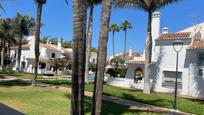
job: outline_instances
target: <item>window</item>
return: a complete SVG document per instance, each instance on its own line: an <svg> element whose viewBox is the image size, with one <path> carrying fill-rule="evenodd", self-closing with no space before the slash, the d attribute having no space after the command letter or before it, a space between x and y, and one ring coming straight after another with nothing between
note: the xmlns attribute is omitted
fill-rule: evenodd
<svg viewBox="0 0 204 115"><path fill-rule="evenodd" d="M15 54L14 55L16 59L17 56L17 51L15 49Z"/></svg>
<svg viewBox="0 0 204 115"><path fill-rule="evenodd" d="M163 74L162 87L173 88L175 88L176 74L176 72L174 71L163 71ZM178 89L182 89L182 80L181 75L182 77L182 72L178 72L178 74L177 85Z"/></svg>
<svg viewBox="0 0 204 115"><path fill-rule="evenodd" d="M204 66L204 52L200 53L198 53L198 58L197 61L198 59L197 64L199 66Z"/></svg>
<svg viewBox="0 0 204 115"><path fill-rule="evenodd" d="M134 83L138 83L139 80L140 82L143 78L143 72L142 68L138 67L137 69L136 67L134 78Z"/></svg>
<svg viewBox="0 0 204 115"><path fill-rule="evenodd" d="M54 58L55 58L55 53L52 53L51 57Z"/></svg>
<svg viewBox="0 0 204 115"><path fill-rule="evenodd" d="M92 61L95 63L95 59L94 57Z"/></svg>

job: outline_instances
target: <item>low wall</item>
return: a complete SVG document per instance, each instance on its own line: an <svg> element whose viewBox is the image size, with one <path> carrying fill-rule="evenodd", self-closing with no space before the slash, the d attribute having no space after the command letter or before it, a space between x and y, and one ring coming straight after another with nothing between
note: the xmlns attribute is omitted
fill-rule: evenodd
<svg viewBox="0 0 204 115"><path fill-rule="evenodd" d="M113 77L109 78L108 77L107 84L114 86L122 87L127 88L144 89L143 88L143 79L142 81L138 81L138 83L134 83L134 80L133 79L121 78L111 78Z"/></svg>

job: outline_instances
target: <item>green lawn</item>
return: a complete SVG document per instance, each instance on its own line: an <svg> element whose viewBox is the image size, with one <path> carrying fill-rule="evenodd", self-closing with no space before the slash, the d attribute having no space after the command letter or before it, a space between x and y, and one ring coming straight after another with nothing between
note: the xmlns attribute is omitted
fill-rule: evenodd
<svg viewBox="0 0 204 115"><path fill-rule="evenodd" d="M173 96L169 94L159 93L151 93L150 95L146 94L143 94L141 90L127 89L119 88L107 85L104 85L104 89L103 91L105 95L108 95L126 99L134 101L141 102L149 104L167 108L172 108L172 104ZM204 113L204 101L187 99L182 98L178 98L177 107L180 110L184 112L187 112L196 114L200 115ZM42 79L37 80L46 83L55 85L59 85L67 87L71 87L71 82L67 80L58 80ZM88 91L93 91L93 84L89 84L85 86L85 90ZM22 76L19 76L16 77L21 77L23 76L27 78L26 74L22 74Z"/></svg>
<svg viewBox="0 0 204 115"><path fill-rule="evenodd" d="M141 102L149 104L172 109L172 104L173 96L169 94L159 93L151 93L150 95L148 94L143 94L141 90L127 89L119 88L107 85L104 85L104 88L103 93L106 95L108 95L130 100L134 101ZM177 108L182 111L196 114L201 115L204 113L204 101L187 99L181 98L179 97L177 101ZM39 81L50 84L56 85L60 85L68 87L71 87L71 82L67 80L39 80ZM86 84L85 89L87 91L93 92L93 84Z"/></svg>
<svg viewBox="0 0 204 115"><path fill-rule="evenodd" d="M70 95L58 90L43 87L38 87L34 88L30 86L30 84L20 82L20 81L16 80L14 81L1 81L0 84L0 93L1 91L0 98L0 103L1 103L21 112L30 115L69 115L70 109ZM119 115L123 114L128 115L136 114L141 115L156 115L160 113L143 111L141 110L130 108L127 106L120 105L105 101L103 101L102 110L102 114L105 115ZM91 105L90 98L86 97L85 102L85 111L87 115L90 114Z"/></svg>
<svg viewBox="0 0 204 115"><path fill-rule="evenodd" d="M0 71L0 74L2 75L6 75L15 76L19 78L26 79L32 79L33 75L33 74L21 72L20 73L15 71L10 70L6 70L4 71ZM38 75L38 79L42 79L42 75ZM2 76L0 76L0 77L1 77Z"/></svg>

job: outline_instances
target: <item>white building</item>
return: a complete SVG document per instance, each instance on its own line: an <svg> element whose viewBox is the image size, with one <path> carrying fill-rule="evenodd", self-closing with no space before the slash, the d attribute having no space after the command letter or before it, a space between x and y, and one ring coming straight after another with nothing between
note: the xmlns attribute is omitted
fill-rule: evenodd
<svg viewBox="0 0 204 115"><path fill-rule="evenodd" d="M176 53L173 47L173 43L179 40L179 41L183 43L183 47L179 54L178 73L179 71L178 78L178 91L179 95L182 95L195 97L204 98L204 77L203 73L204 65L204 22L191 27L185 29L175 33L169 33L168 28L164 27L162 33L160 33L160 12L154 12L152 18L152 37L153 41L152 54L151 75L150 81L152 90L158 92L163 92L172 93L174 92L176 64ZM144 63L144 55L140 57L135 57L134 59L127 62L127 66L128 68L127 73L125 79L117 78L112 78L108 80L108 84L125 87L130 87L134 88L143 89L143 85Z"/></svg>
<svg viewBox="0 0 204 115"><path fill-rule="evenodd" d="M73 52L71 48L63 48L61 44L61 41L59 40L57 45L53 45L47 42L46 44L40 43L39 50L40 50L39 63L38 73L41 74L45 72L45 71L49 71L53 68L50 68L49 61L50 63L51 59L58 58L64 58L64 57L72 59L72 52ZM25 45L22 45L21 57L20 66L21 71L28 72L32 73L34 71L33 66L34 68L35 50L34 51L35 45L35 38L34 36L30 36L27 38L29 41L29 43ZM13 70L16 70L17 64L17 58L18 52L17 54L18 48L19 47L12 47L11 50L11 54L10 56L12 60L12 64ZM95 55L92 56L91 54L91 57L90 61L96 60L96 58L95 54L93 53L91 53Z"/></svg>

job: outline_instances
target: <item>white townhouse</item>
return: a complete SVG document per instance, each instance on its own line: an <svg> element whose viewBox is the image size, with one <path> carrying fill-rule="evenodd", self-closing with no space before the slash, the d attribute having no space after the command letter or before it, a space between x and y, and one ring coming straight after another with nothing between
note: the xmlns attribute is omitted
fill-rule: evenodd
<svg viewBox="0 0 204 115"><path fill-rule="evenodd" d="M178 41L183 43L183 46L179 54L178 65L178 91L179 95L189 96L193 97L204 98L204 77L203 73L204 65L204 22L201 23L174 33L169 33L168 28L163 28L160 34L160 12L154 12L152 18L152 36L153 42L152 53L151 74L150 78L151 90L158 92L173 93L175 84L176 58L176 53L173 47L173 43ZM126 62L127 66L127 73L125 78L111 78L108 80L108 84L118 86L135 88L139 89L143 89L144 62L144 52L142 57L134 57L133 59Z"/></svg>
<svg viewBox="0 0 204 115"><path fill-rule="evenodd" d="M38 73L41 74L47 71L53 70L50 68L49 61L50 63L51 59L58 58L67 58L72 59L72 54L73 52L71 48L63 48L61 44L61 41L59 40L57 45L54 45L47 42L46 44L42 43L40 43L39 50L40 48L39 64ZM34 36L30 36L27 38L29 41L29 43L25 45L22 45L21 57L20 66L21 71L28 72L32 73L34 71L33 66L34 68L35 50L34 51L35 45L35 38ZM12 47L11 50L11 54L10 56L12 60L12 69L16 71L17 63L18 47ZM96 60L97 56L94 55L96 54L92 52L91 58L90 60L91 62Z"/></svg>

